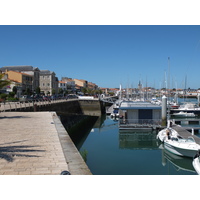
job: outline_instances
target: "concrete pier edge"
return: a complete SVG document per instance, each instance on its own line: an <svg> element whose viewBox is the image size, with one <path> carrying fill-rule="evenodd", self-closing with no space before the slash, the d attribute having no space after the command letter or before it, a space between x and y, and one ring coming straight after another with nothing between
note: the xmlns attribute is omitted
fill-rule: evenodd
<svg viewBox="0 0 200 200"><path fill-rule="evenodd" d="M70 171L71 175L92 175L92 174L82 157L71 139L61 122L56 112L51 112L52 116L58 135L62 148L65 158L69 168L69 173Z"/></svg>

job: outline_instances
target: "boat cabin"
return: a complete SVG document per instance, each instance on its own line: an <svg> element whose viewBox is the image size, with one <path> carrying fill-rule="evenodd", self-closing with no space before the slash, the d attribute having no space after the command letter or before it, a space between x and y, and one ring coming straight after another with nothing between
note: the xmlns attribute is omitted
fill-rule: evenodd
<svg viewBox="0 0 200 200"><path fill-rule="evenodd" d="M119 129L138 129L136 128L145 129L149 129L156 128L161 126L161 114L162 110L161 106L153 104L149 102L141 101L143 102L126 101L123 101L120 106L119 109L120 120L119 123Z"/></svg>

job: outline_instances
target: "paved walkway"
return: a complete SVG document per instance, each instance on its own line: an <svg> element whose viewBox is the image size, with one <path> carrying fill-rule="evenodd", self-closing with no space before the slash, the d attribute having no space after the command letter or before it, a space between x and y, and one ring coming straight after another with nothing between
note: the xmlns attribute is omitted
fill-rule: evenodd
<svg viewBox="0 0 200 200"><path fill-rule="evenodd" d="M58 175L65 170L70 171L71 174L91 174L91 173L83 161L81 157L58 118L55 112L4 112L0 114L0 175Z"/></svg>

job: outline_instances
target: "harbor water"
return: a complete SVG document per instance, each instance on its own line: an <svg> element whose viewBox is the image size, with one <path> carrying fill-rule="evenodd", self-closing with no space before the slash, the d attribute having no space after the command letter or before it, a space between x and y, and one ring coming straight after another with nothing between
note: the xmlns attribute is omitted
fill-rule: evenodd
<svg viewBox="0 0 200 200"><path fill-rule="evenodd" d="M87 164L93 175L195 175L196 173L192 165L192 159L184 157L176 156L164 150L162 145L156 138L157 132L135 132L131 131L127 132L120 132L118 128L118 122L111 119L107 116L100 128L95 125L89 130L85 133L79 133L85 136L75 143ZM83 129L79 128L80 132Z"/></svg>
<svg viewBox="0 0 200 200"><path fill-rule="evenodd" d="M89 168L94 175L195 175L197 174L193 167L192 163L193 159L191 158L177 156L169 152L164 149L162 144L156 139L157 133L156 131L149 132L137 131L129 131L123 132L119 130L118 125L118 121L114 121L108 116L103 116L98 119L96 123L83 132L83 128L80 127L77 129L82 137L74 142ZM74 135L71 132L70 135Z"/></svg>

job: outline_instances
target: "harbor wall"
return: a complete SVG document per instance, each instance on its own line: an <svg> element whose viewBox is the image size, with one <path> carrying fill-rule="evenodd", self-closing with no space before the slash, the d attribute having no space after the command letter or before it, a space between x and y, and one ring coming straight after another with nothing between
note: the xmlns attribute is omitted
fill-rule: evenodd
<svg viewBox="0 0 200 200"><path fill-rule="evenodd" d="M17 105L12 104L5 110L3 110L7 112L13 111L29 112L36 111L34 112L41 111L54 111L58 113L59 114L65 113L66 114L87 115L96 116L100 116L105 113L105 106L103 102L95 99L93 100L82 100L77 99L73 100L69 100L60 102L39 102L23 104L20 103L20 107L19 104L15 104Z"/></svg>

